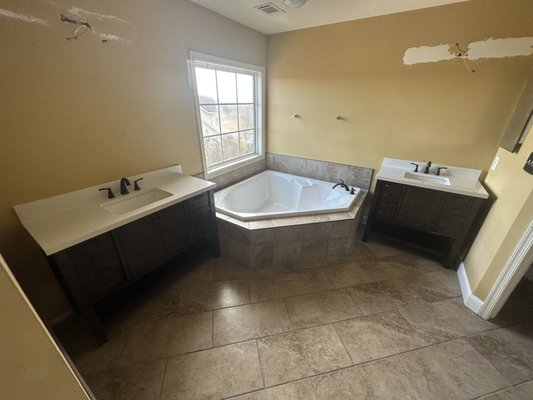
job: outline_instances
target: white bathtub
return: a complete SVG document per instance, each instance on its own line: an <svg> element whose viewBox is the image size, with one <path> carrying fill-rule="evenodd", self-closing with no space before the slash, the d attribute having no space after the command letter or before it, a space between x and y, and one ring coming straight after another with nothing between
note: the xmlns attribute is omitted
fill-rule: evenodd
<svg viewBox="0 0 533 400"><path fill-rule="evenodd" d="M215 205L217 211L245 221L318 214L348 211L359 194L360 188L354 188L357 194L352 194L340 187L332 189L334 184L318 180L268 170L215 193Z"/></svg>

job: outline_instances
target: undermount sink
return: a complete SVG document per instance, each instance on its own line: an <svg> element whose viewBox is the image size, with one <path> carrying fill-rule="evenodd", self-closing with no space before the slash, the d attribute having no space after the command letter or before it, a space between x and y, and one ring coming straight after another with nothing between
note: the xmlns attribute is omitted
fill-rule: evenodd
<svg viewBox="0 0 533 400"><path fill-rule="evenodd" d="M409 172L405 172L404 177L407 178L417 180L428 183L434 184L447 185L451 185L450 180L446 177L419 173Z"/></svg>
<svg viewBox="0 0 533 400"><path fill-rule="evenodd" d="M127 213L172 196L172 194L166 191L159 189L151 189L151 190L143 192L139 194L133 194L114 200L103 203L101 207L113 214L119 215Z"/></svg>

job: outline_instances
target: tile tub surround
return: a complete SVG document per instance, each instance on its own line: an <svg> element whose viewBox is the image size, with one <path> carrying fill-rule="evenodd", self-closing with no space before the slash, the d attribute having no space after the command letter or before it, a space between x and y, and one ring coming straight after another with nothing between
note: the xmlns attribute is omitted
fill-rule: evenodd
<svg viewBox="0 0 533 400"><path fill-rule="evenodd" d="M239 182L263 171L266 170L266 159L264 158L260 160L236 169L235 170L211 177L207 180L216 184L216 190L220 190L224 188ZM193 176L202 179L206 179L205 174L202 172Z"/></svg>
<svg viewBox="0 0 533 400"><path fill-rule="evenodd" d="M266 169L283 172L329 182L338 182L341 178L347 185L369 190L372 178L373 169L369 168L350 165L310 159L272 153L266 153Z"/></svg>
<svg viewBox="0 0 533 400"><path fill-rule="evenodd" d="M217 219L221 254L231 260L245 267L253 269L268 269L273 267L288 266L292 267L299 266L303 267L322 264L341 259L348 255L351 251L364 200L367 192L361 190L351 210L347 212L315 215L292 218L283 218L245 222L217 212Z"/></svg>
<svg viewBox="0 0 533 400"><path fill-rule="evenodd" d="M361 167L324 161L271 153L266 153L265 159L260 160L232 171L211 177L207 180L216 183L217 191L248 178L267 169L330 182L337 182L342 178L347 185L369 190L372 178L373 170L372 168ZM203 172L193 176L201 179L205 179L205 175Z"/></svg>

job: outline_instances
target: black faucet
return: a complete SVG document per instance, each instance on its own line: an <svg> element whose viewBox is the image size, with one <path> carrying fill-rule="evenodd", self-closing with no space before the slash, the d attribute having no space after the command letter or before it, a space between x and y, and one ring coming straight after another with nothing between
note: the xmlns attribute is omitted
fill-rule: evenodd
<svg viewBox="0 0 533 400"><path fill-rule="evenodd" d="M97 190L102 191L107 191L108 200L109 199L113 198L115 197L114 193L113 193L111 188L107 188L107 187L105 188L101 188Z"/></svg>
<svg viewBox="0 0 533 400"><path fill-rule="evenodd" d="M134 181L134 191L139 191L140 189L139 185L138 184L139 181L143 180L142 176L141 178L139 178L135 180Z"/></svg>
<svg viewBox="0 0 533 400"><path fill-rule="evenodd" d="M435 175L439 176L441 172L441 170L446 169L448 168L446 167L438 167Z"/></svg>
<svg viewBox="0 0 533 400"><path fill-rule="evenodd" d="M346 185L342 179L340 179L340 183L335 184L332 188L333 189L334 189L338 186L343 187L346 191L350 191L350 188Z"/></svg>
<svg viewBox="0 0 533 400"><path fill-rule="evenodd" d="M425 167L424 170L424 174L429 174L429 171L432 164L431 161L428 161L428 162Z"/></svg>
<svg viewBox="0 0 533 400"><path fill-rule="evenodd" d="M130 186L131 185L130 181L126 178L122 178L120 181L120 192L122 195L126 194L130 193L129 192L126 186Z"/></svg>

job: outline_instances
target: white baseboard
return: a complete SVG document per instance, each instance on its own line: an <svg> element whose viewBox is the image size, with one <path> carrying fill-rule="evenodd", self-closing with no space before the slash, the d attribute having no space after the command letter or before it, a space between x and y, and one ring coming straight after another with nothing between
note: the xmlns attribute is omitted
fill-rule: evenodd
<svg viewBox="0 0 533 400"><path fill-rule="evenodd" d="M457 274L465 306L478 315L483 306L484 302L473 294L469 283L467 274L465 268L464 263L461 263L457 271Z"/></svg>

